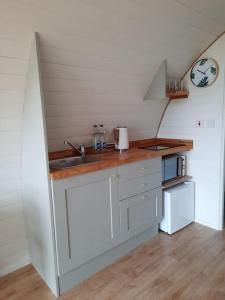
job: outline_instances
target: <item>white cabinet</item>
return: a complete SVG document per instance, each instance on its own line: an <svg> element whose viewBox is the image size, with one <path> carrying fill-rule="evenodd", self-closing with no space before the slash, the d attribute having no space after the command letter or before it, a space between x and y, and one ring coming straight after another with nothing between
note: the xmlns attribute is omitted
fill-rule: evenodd
<svg viewBox="0 0 225 300"><path fill-rule="evenodd" d="M109 171L101 171L90 174L74 177L68 180L60 180L53 183L54 206L55 214L55 220L58 261L58 266L59 274L63 274L97 256L118 244L119 234L119 203L117 199L117 194L118 180L115 174L110 175Z"/></svg>

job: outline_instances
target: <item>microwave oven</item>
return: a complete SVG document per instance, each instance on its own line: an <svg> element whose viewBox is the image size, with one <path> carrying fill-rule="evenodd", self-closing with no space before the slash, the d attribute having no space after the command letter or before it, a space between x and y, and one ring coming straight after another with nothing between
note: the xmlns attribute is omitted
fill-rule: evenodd
<svg viewBox="0 0 225 300"><path fill-rule="evenodd" d="M186 156L184 155L170 155L162 158L162 175L163 181L164 181L176 178L176 177L185 176L186 174Z"/></svg>

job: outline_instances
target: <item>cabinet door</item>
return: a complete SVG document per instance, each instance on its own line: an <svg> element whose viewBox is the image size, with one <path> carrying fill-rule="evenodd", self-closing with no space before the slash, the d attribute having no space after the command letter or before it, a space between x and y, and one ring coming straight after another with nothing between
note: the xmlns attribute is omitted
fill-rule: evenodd
<svg viewBox="0 0 225 300"><path fill-rule="evenodd" d="M69 185L62 187L54 188L55 221L58 263L59 274L63 274L95 257L104 252L110 249L117 244L119 236L119 203L117 199L117 191L118 181L117 176L108 176L100 172L100 176L97 172L94 177L94 181L76 186L71 185L71 179Z"/></svg>
<svg viewBox="0 0 225 300"><path fill-rule="evenodd" d="M123 240L128 239L140 233L157 224L161 221L162 217L162 188L157 188L145 193L140 194L136 196L128 198L120 202L121 236Z"/></svg>

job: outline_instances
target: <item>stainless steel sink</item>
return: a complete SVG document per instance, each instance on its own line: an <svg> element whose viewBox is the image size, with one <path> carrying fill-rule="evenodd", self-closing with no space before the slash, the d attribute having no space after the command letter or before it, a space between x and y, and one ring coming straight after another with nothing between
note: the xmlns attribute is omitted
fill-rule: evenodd
<svg viewBox="0 0 225 300"><path fill-rule="evenodd" d="M65 158L53 160L49 161L49 165L50 169L62 169L69 168L75 166L81 165L94 163L100 161L100 157L98 157L94 155L86 155L84 158L77 156Z"/></svg>

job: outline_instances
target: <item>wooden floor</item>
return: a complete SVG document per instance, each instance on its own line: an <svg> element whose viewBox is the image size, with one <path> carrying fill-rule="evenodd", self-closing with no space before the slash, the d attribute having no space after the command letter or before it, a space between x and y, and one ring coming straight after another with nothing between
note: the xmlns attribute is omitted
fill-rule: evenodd
<svg viewBox="0 0 225 300"><path fill-rule="evenodd" d="M211 300L225 300L225 231L220 232L195 224L194 224L181 231L171 236L161 233L151 241L140 247L112 265L70 291L60 298L64 300L105 300L133 300L137 299L164 300L176 299ZM28 300L38 299L39 300L49 300L56 299L32 267L29 266L10 274L0 279L0 299L9 300L19 299Z"/></svg>

